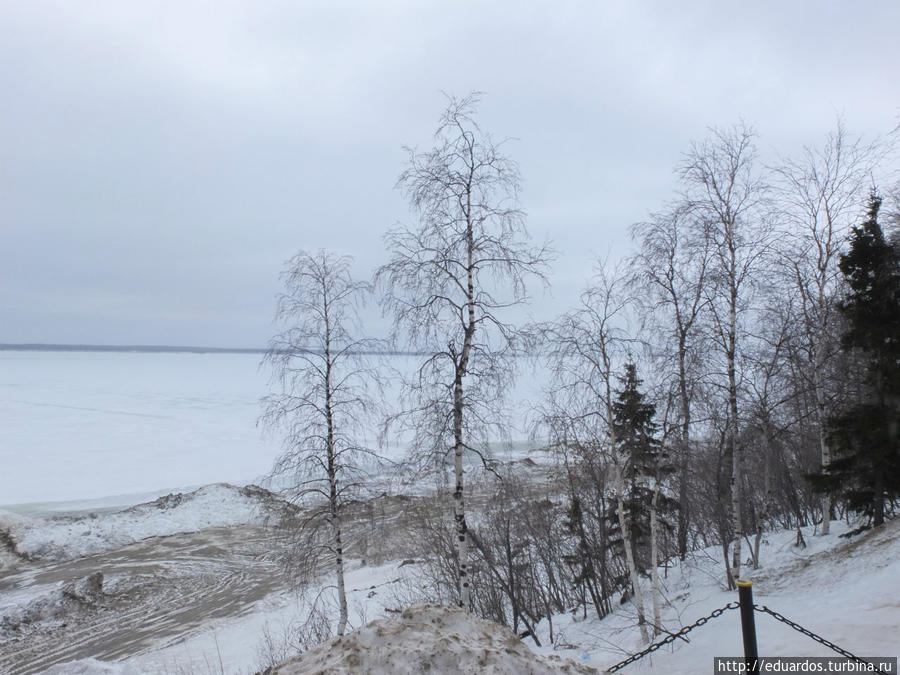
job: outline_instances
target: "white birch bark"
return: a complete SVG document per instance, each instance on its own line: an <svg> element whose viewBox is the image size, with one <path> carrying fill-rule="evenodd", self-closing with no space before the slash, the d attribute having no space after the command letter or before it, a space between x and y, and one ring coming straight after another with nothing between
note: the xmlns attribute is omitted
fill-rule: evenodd
<svg viewBox="0 0 900 675"><path fill-rule="evenodd" d="M634 558L632 541L630 531L624 511L624 476L620 466L615 464L616 484L617 514L625 551L626 562L632 587L634 603L637 612L640 631L643 642L648 644L649 638L646 623L643 598L639 577Z"/></svg>
<svg viewBox="0 0 900 675"><path fill-rule="evenodd" d="M291 560L300 583L309 583L318 578L325 564L334 574L338 609L337 634L344 634L348 624L342 520L342 506L347 494L361 487L352 477L362 457L378 461L378 456L356 439L359 420L375 406L368 389L373 378L366 354L380 346L376 340L354 338L360 331L358 307L369 286L353 280L350 274L351 259L322 250L314 253L299 251L289 262L284 276L286 291L279 299L276 318L284 329L272 339L264 360L273 367L273 380L279 390L263 399L262 424L284 433L284 450L272 470L296 482L287 489L296 501L325 499L323 511L315 508L304 511L297 529L296 554Z"/></svg>
<svg viewBox="0 0 900 675"><path fill-rule="evenodd" d="M404 381L404 410L395 416L395 422L414 431L415 460L443 466L452 451L454 472L454 547L460 607L472 608L464 467L464 454L479 454L478 443L485 440L488 428L503 435L501 402L513 372L511 360L520 331L502 318L509 308L527 301L525 280L531 277L544 281L549 249L529 245L524 213L516 207L520 177L515 163L502 155L474 119L478 93L460 99L450 98L434 138L436 146L422 153L410 148L409 163L397 182L407 197L418 222L410 228L399 226L384 237L392 258L376 272L376 282L382 292L380 303L394 316L393 339L402 339L410 349L430 354L415 376Z"/></svg>
<svg viewBox="0 0 900 675"><path fill-rule="evenodd" d="M650 516L651 542L651 573L652 585L653 623L653 631L654 637L659 634L661 627L661 614L660 589L658 569L658 518L657 511L660 486L657 480L654 490L651 506Z"/></svg>
<svg viewBox="0 0 900 675"><path fill-rule="evenodd" d="M325 401L327 470L329 486L329 504L332 527L339 610L337 634L342 636L347 628L348 612L346 596L339 505L333 403L334 390L332 378L333 361L332 357L330 303L327 285L324 278L322 281L325 358L324 388L325 394Z"/></svg>

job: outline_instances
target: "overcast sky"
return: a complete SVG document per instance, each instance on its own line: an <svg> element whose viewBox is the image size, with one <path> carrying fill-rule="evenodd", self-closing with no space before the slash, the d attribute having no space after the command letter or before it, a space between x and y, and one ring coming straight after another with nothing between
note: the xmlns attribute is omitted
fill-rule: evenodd
<svg viewBox="0 0 900 675"><path fill-rule="evenodd" d="M741 117L758 129L763 155L792 154L804 143L818 143L841 113L850 131L870 138L896 127L900 110L900 2L464 2L142 1L76 2L0 1L0 342L264 346L272 331L271 320L283 262L299 248L330 248L354 255L358 275L367 275L386 258L381 239L386 229L410 216L394 185L405 158L402 145L427 147L447 93L485 92L478 119L496 137L515 137L506 152L520 164L524 180L522 203L535 239L551 238L558 253L551 297L541 308L570 306L597 256L627 252L627 227L673 196L673 167L692 140L702 140L709 125L731 125Z"/></svg>

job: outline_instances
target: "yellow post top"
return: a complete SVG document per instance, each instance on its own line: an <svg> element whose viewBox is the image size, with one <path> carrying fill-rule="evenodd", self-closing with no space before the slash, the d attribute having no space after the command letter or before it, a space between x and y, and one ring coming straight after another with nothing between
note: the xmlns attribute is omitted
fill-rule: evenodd
<svg viewBox="0 0 900 675"><path fill-rule="evenodd" d="M751 580L747 579L737 579L736 583L738 587L751 587L753 583Z"/></svg>

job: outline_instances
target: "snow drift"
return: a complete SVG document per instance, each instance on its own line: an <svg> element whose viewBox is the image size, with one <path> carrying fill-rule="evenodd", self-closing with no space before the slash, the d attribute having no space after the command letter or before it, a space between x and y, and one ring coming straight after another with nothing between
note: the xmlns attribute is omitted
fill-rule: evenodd
<svg viewBox="0 0 900 675"><path fill-rule="evenodd" d="M397 673L463 673L548 675L562 673L598 673L595 669L568 661L552 655L545 657L535 654L508 628L476 617L460 609L429 605L419 605L403 611L399 616L375 621L342 637L335 638L283 664L272 671L273 675L304 675L323 672L352 674L393 675Z"/></svg>
<svg viewBox="0 0 900 675"><path fill-rule="evenodd" d="M46 519L29 517L0 510L0 533L6 543L7 557L10 549L25 558L60 560L77 558L129 545L149 537L163 536L215 527L229 527L246 524L262 524L276 522L294 507L278 498L272 493L257 486L238 487L223 483L206 486L192 492L172 494L118 512L72 516L58 516Z"/></svg>

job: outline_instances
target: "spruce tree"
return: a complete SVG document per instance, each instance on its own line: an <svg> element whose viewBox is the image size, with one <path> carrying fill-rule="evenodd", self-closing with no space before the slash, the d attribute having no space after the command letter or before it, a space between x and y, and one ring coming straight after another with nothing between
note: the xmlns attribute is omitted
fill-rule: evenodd
<svg viewBox="0 0 900 675"><path fill-rule="evenodd" d="M850 509L865 515L877 526L884 522L885 502L900 497L900 339L900 251L886 239L877 219L882 199L873 191L869 198L866 221L852 230L849 251L842 257L839 266L848 286L848 293L839 307L848 324L841 343L843 351L858 353L865 364L863 393L858 402L830 418L828 426L829 440L835 449L835 457L825 468L824 476L813 477L814 488L823 491L828 490L844 499Z"/></svg>
<svg viewBox="0 0 900 675"><path fill-rule="evenodd" d="M639 569L646 569L657 562L650 560L650 511L656 481L662 480L673 469L668 465L661 443L658 438L658 426L654 421L656 406L646 400L640 389L642 382L637 375L636 367L632 362L625 365L625 375L621 380L622 386L613 405L613 419L618 455L625 459L625 512L632 538L635 560ZM661 494L658 507L659 515L675 510L675 501ZM615 519L611 518L611 529L616 529Z"/></svg>

